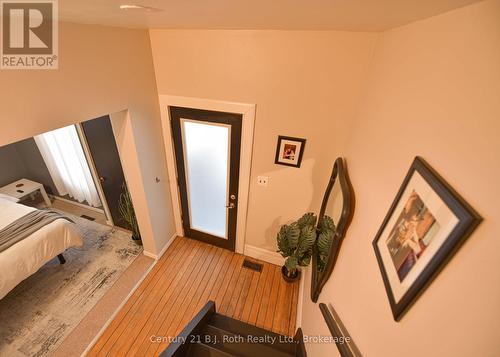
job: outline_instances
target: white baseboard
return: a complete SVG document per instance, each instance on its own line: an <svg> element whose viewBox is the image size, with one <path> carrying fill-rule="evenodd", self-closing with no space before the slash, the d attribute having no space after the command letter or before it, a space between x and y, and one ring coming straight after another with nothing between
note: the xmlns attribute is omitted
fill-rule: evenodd
<svg viewBox="0 0 500 357"><path fill-rule="evenodd" d="M299 290L298 295L297 306L296 323L295 327L297 330L300 326L301 328L302 319L302 315L303 303L304 299L306 274L310 274L310 266L306 266L308 267L303 267L301 270L301 276L299 284Z"/></svg>
<svg viewBox="0 0 500 357"><path fill-rule="evenodd" d="M145 250L143 250L143 255L145 255L145 256L155 259L156 261L158 256L155 254L149 252Z"/></svg>
<svg viewBox="0 0 500 357"><path fill-rule="evenodd" d="M148 257L152 258L156 260L159 260L167 250L173 242L178 235L176 234L178 233L174 233L174 234L168 241L159 253L160 254L154 254L145 250L143 250L143 254Z"/></svg>
<svg viewBox="0 0 500 357"><path fill-rule="evenodd" d="M284 259L279 253L251 245L245 244L244 255L257 259L273 264L280 266L284 264Z"/></svg>

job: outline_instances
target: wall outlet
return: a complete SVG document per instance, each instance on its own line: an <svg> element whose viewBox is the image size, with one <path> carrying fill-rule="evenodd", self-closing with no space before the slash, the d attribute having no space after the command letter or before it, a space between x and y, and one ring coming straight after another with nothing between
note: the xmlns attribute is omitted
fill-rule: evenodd
<svg viewBox="0 0 500 357"><path fill-rule="evenodd" d="M257 184L261 186L267 187L268 185L269 177L267 176L258 176L257 179Z"/></svg>

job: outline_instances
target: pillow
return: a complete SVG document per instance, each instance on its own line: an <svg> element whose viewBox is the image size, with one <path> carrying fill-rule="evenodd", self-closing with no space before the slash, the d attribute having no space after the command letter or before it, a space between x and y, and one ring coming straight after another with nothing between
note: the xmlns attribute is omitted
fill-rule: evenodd
<svg viewBox="0 0 500 357"><path fill-rule="evenodd" d="M18 201L19 203L19 199L11 196L0 193L0 199L4 199L9 201L17 203Z"/></svg>

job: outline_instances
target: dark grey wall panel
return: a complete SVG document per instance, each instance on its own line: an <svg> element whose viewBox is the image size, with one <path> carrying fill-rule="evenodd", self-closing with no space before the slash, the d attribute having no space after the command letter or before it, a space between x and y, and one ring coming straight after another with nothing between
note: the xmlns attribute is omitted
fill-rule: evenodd
<svg viewBox="0 0 500 357"><path fill-rule="evenodd" d="M29 138L15 143L0 147L0 186L3 186L19 179L24 178L41 183L43 184L47 192L53 194L57 194L56 187L44 162L40 152L33 138Z"/></svg>
<svg viewBox="0 0 500 357"><path fill-rule="evenodd" d="M108 206L115 226L129 229L128 225L123 219L119 211L119 203L120 197L123 192L123 186L125 183L125 179L109 115L99 118L87 121L81 123L98 175L102 179L101 183Z"/></svg>
<svg viewBox="0 0 500 357"><path fill-rule="evenodd" d="M4 146L0 147L0 186L3 186L24 177L28 173L22 159L15 148L14 144Z"/></svg>
<svg viewBox="0 0 500 357"><path fill-rule="evenodd" d="M35 141L32 137L13 144L25 164L27 171L28 179L38 182L43 184L48 193L57 194L58 192L48 170L46 165Z"/></svg>

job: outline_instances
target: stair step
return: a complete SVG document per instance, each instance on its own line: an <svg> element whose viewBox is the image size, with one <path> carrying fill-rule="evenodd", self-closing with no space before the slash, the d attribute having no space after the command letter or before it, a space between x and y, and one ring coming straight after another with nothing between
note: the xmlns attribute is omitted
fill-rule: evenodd
<svg viewBox="0 0 500 357"><path fill-rule="evenodd" d="M248 336L235 334L211 325L206 325L200 332L201 338L201 342L228 353L243 357L253 357L257 356L262 357L289 357L293 355L274 347L274 345L270 342L265 343L259 340L248 339Z"/></svg>
<svg viewBox="0 0 500 357"><path fill-rule="evenodd" d="M190 347L186 356L199 357L235 357L235 355L224 352L213 347L202 343L193 343Z"/></svg>
<svg viewBox="0 0 500 357"><path fill-rule="evenodd" d="M292 337L278 334L232 318L216 313L214 313L207 322L210 325L237 335L267 338L269 341L275 341L275 343L271 346L276 350L283 352L289 355L294 355L296 344L292 341ZM271 345L268 343L262 343L265 345Z"/></svg>

